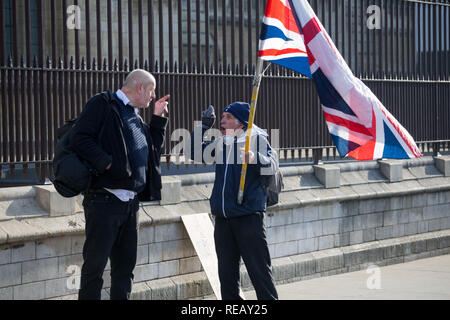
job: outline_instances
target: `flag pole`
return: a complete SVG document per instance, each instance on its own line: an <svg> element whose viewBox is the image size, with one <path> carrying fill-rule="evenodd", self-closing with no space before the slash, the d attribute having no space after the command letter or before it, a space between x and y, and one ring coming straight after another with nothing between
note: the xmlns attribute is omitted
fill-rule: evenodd
<svg viewBox="0 0 450 320"><path fill-rule="evenodd" d="M252 96L251 100L250 111L247 130L246 134L245 153L249 152L251 139L252 130L254 119L257 103L260 85L263 74L262 67L263 69L263 60L258 57L256 68L255 75L253 82ZM237 202L240 206L243 201L244 190L247 168L247 162L243 161L241 173L240 183Z"/></svg>

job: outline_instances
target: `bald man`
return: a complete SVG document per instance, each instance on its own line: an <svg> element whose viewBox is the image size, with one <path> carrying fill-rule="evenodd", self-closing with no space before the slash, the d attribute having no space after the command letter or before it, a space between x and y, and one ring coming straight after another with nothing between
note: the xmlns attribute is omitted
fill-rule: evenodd
<svg viewBox="0 0 450 320"><path fill-rule="evenodd" d="M160 158L164 141L168 110L167 105L168 95L155 102L153 113L150 123L146 124L139 115L139 111L149 107L151 101L155 98L156 80L148 71L138 69L131 72L126 79L121 89L114 93L110 91L92 97L87 103L73 128L70 138L70 144L77 154L95 169L90 188L84 194L83 204L86 224L85 230L86 238L83 248L83 259L79 295L79 300L96 300L101 298L101 290L103 286L103 273L109 257L111 268L111 278L110 299L115 300L129 299L132 287L133 271L136 263L138 231L138 215L139 201L161 200Z"/></svg>

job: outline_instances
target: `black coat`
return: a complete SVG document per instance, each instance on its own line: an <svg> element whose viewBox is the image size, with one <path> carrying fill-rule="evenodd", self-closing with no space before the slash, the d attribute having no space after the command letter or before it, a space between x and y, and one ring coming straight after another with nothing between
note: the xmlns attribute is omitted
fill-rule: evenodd
<svg viewBox="0 0 450 320"><path fill-rule="evenodd" d="M91 98L87 103L72 130L69 140L70 145L78 156L86 160L100 173L92 179L91 189L109 188L114 189L132 189L131 172L127 149L123 133L123 125L118 108L122 104L115 95L108 91L107 95L110 99L105 99L103 94L99 94ZM138 195L140 201L146 201L161 200L161 179L160 160L168 119L153 114L149 124L143 123L146 134L149 151L147 177L145 190ZM112 162L111 169L106 171L106 167Z"/></svg>

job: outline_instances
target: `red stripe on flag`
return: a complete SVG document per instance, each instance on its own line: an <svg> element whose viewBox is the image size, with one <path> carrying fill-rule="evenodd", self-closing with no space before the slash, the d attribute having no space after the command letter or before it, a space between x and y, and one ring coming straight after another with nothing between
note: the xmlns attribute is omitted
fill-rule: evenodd
<svg viewBox="0 0 450 320"><path fill-rule="evenodd" d="M304 36L304 40L306 45L319 33L321 32L321 29L315 18L312 18L302 29Z"/></svg>
<svg viewBox="0 0 450 320"><path fill-rule="evenodd" d="M374 156L374 152L376 143L376 139L374 138L362 146L348 153L348 156L360 161L373 160ZM372 109L372 128L368 132L372 131L371 136L376 137L376 119L374 111Z"/></svg>
<svg viewBox="0 0 450 320"><path fill-rule="evenodd" d="M299 49L290 48L281 50L274 49L260 50L258 54L260 57L263 56L277 56L286 54L297 53L302 53L306 54L306 52Z"/></svg>
<svg viewBox="0 0 450 320"><path fill-rule="evenodd" d="M315 63L316 59L315 58L312 54L307 45L305 45L307 52L309 64L311 66Z"/></svg>
<svg viewBox="0 0 450 320"><path fill-rule="evenodd" d="M325 117L325 121L333 123L337 125L345 127L352 131L363 134L369 136L371 136L370 132L368 131L366 127L359 123L353 122L349 120L324 112Z"/></svg>
<svg viewBox="0 0 450 320"><path fill-rule="evenodd" d="M283 24L286 29L294 32L300 34L299 30L294 17L291 8L287 7L279 0L269 0L266 7L265 14L266 17L273 18L279 20Z"/></svg>
<svg viewBox="0 0 450 320"><path fill-rule="evenodd" d="M354 150L348 153L347 157L348 156L360 161L373 160L374 156L374 151L376 140L374 139L368 142L362 146L357 148Z"/></svg>

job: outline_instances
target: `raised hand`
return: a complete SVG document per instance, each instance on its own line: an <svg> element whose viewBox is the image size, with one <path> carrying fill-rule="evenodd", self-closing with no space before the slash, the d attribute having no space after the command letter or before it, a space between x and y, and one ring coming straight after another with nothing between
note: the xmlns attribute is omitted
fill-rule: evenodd
<svg viewBox="0 0 450 320"><path fill-rule="evenodd" d="M202 127L207 130L211 128L214 124L216 119L216 116L214 110L214 108L211 104L208 109L202 112Z"/></svg>
<svg viewBox="0 0 450 320"><path fill-rule="evenodd" d="M168 108L168 104L167 100L170 98L170 95L167 95L155 102L154 110L154 114L159 116L163 116L163 112L166 116L169 113Z"/></svg>

